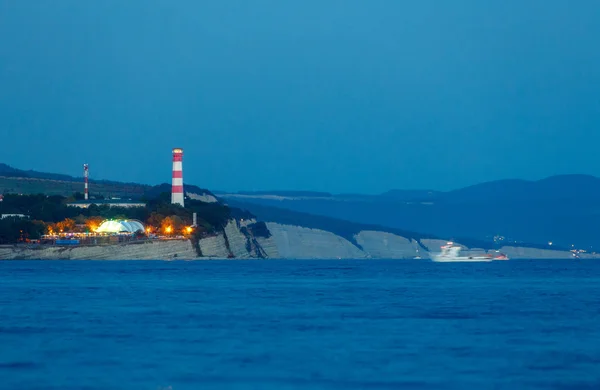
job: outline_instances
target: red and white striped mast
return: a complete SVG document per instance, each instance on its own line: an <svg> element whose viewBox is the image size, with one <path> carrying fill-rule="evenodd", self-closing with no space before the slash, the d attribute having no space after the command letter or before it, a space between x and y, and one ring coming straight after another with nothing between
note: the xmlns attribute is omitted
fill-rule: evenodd
<svg viewBox="0 0 600 390"><path fill-rule="evenodd" d="M184 208L184 192L183 185L182 168L182 164L183 150L180 148L175 148L172 150L173 156L172 181L172 197L171 204L179 204Z"/></svg>
<svg viewBox="0 0 600 390"><path fill-rule="evenodd" d="M85 182L84 189L84 199L87 200L88 200L88 179L89 175L88 164L84 164L83 166L84 170L84 184Z"/></svg>

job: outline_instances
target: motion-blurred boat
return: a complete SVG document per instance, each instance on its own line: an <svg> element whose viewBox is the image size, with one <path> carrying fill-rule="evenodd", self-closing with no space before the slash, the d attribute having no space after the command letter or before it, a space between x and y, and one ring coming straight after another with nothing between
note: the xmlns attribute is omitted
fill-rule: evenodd
<svg viewBox="0 0 600 390"><path fill-rule="evenodd" d="M450 242L445 245L441 247L441 252L437 254L432 254L431 257L434 262L490 262L496 260L508 260L508 257L504 254L500 253L496 256L492 256L491 254L472 256L461 256L460 253L463 248Z"/></svg>

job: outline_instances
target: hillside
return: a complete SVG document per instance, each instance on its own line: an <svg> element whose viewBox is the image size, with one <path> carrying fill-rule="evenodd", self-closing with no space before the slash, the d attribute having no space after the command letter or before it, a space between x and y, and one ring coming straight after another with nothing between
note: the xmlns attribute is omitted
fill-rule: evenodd
<svg viewBox="0 0 600 390"><path fill-rule="evenodd" d="M371 224L419 232L424 232L441 237L468 237L490 243L496 238L497 242L515 244L532 243L541 247L549 247L548 242L567 248L573 246L589 250L600 247L600 207L595 200L600 199L600 179L584 175L565 175L550 177L539 181L507 180L484 183L448 192L395 190L376 196L356 195L333 195L329 197L298 197L274 198L264 194L240 197L236 194L219 194L223 199L255 204L340 219L362 224Z"/></svg>
<svg viewBox="0 0 600 390"><path fill-rule="evenodd" d="M72 176L59 174L20 170L0 162L0 193L37 194L68 196L83 192L83 178L77 178ZM132 199L153 198L164 192L171 192L171 185L167 183L160 184L155 186L106 180L89 180L89 192L91 197L110 198L114 197ZM185 191L195 194L214 196L211 192L193 185L185 184Z"/></svg>
<svg viewBox="0 0 600 390"><path fill-rule="evenodd" d="M84 179L81 177L75 177L70 175L53 173L42 172L31 170L24 170L18 169L4 163L0 163L0 176L9 177L14 177L36 179L50 180L66 182L76 182L81 183ZM126 183L108 180L95 180L90 177L89 182L117 185L133 185L137 186L140 184L134 183Z"/></svg>
<svg viewBox="0 0 600 390"><path fill-rule="evenodd" d="M450 240L458 242L470 248L497 249L506 244L505 242L495 242L491 240L472 239L467 236L453 235L440 236L398 228L373 224L361 223L319 215L304 213L282 208L241 201L237 199L229 199L226 204L237 209L247 210L260 220L286 225L293 225L330 232L347 240L362 249L360 243L357 242L356 235L365 231L374 231L387 233L421 242L425 240ZM547 245L521 242L520 244L529 248L544 249ZM555 244L552 249L569 250L569 248Z"/></svg>
<svg viewBox="0 0 600 390"><path fill-rule="evenodd" d="M599 199L600 195L600 179L590 175L562 175L549 177L538 181L512 180L502 180L483 183L459 189L446 193L441 193L439 200L450 202L464 202L492 203L501 202L563 202Z"/></svg>
<svg viewBox="0 0 600 390"><path fill-rule="evenodd" d="M437 238L431 235L423 234L381 226L357 223L329 217L297 212L285 209L234 200L230 200L226 202L230 206L246 210L250 212L261 220L287 225L295 225L313 229L318 229L330 232L342 237L356 245L360 246L355 239L355 235L362 231L383 231L392 233L404 237L417 239L426 238Z"/></svg>

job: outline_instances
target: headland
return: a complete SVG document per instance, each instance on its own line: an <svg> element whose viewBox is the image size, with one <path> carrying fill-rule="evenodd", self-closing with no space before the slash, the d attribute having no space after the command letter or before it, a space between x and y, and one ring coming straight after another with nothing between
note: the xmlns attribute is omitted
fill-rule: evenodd
<svg viewBox="0 0 600 390"><path fill-rule="evenodd" d="M426 260L450 239L462 246L464 253L476 255L503 252L513 259L575 259L598 258L596 253L579 249L458 238L454 236L432 235L378 225L363 224L329 217L291 211L265 205L239 203L239 199L257 198L251 195L221 196L196 186L183 184L181 148L175 148L172 183L150 186L128 183L87 180L88 164L84 166L84 180L63 175L44 174L0 167L0 192L4 193L0 207L0 259L132 260L263 259L403 259ZM295 198L328 200L331 195L306 193ZM288 194L260 195L280 202L289 198ZM78 188L85 188L85 192L72 191Z"/></svg>

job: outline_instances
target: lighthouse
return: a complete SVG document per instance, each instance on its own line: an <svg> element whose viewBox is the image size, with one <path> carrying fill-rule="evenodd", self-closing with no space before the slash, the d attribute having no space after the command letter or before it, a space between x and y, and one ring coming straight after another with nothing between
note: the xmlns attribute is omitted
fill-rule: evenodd
<svg viewBox="0 0 600 390"><path fill-rule="evenodd" d="M172 193L171 204L180 204L183 208L184 204L184 191L183 186L182 165L183 149L179 148L174 148L172 151L173 155L172 178Z"/></svg>
<svg viewBox="0 0 600 390"><path fill-rule="evenodd" d="M87 200L88 200L88 184L89 172L89 168L88 164L83 164L84 174L84 199Z"/></svg>

